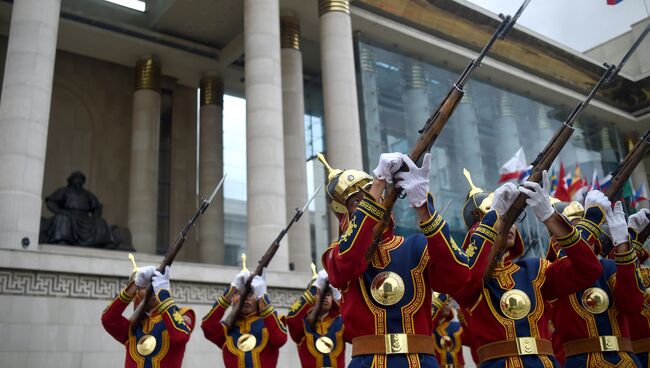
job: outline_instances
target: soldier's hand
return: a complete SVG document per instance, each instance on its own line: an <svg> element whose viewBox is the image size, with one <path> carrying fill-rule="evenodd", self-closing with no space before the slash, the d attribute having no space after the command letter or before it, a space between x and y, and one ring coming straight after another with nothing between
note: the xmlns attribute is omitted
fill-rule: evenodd
<svg viewBox="0 0 650 368"><path fill-rule="evenodd" d="M423 157L422 166L418 167L409 157L408 155L402 155L403 162L407 165L409 170L396 173L393 177L399 180L395 185L395 186L404 190L412 207L419 207L425 204L427 200L427 194L429 190L429 176L431 161L431 153L426 153Z"/></svg>
<svg viewBox="0 0 650 368"><path fill-rule="evenodd" d="M393 174L398 171L402 164L402 153L395 152L393 153L382 153L379 159L378 166L372 171L376 178L383 180L389 183L393 183Z"/></svg>
<svg viewBox="0 0 650 368"><path fill-rule="evenodd" d="M163 274L156 270L151 280L153 289L156 296L159 292L163 289L170 290L170 266L166 266Z"/></svg>
<svg viewBox="0 0 650 368"><path fill-rule="evenodd" d="M328 280L328 276L327 272L323 269L318 272L318 274L317 278L314 282L313 285L320 290L322 290L325 286L325 284Z"/></svg>
<svg viewBox="0 0 650 368"><path fill-rule="evenodd" d="M520 192L525 194L528 198L526 201L527 205L530 206L538 219L543 222L547 220L555 211L550 202L550 198L548 192L549 183L548 174L545 169L542 174L542 186L535 182L525 181L519 189Z"/></svg>
<svg viewBox="0 0 650 368"><path fill-rule="evenodd" d="M256 275L253 279L251 283L251 286L257 299L259 299L263 297L267 292L267 285L265 279L260 276Z"/></svg>
<svg viewBox="0 0 650 368"><path fill-rule="evenodd" d="M633 229L636 233L640 233L650 224L650 220L648 217L650 214L650 209L644 208L638 212L634 214L629 216L628 220L628 224L629 228Z"/></svg>
<svg viewBox="0 0 650 368"><path fill-rule="evenodd" d="M609 228L613 243L615 247L623 243L629 242L629 236L627 228L627 224L622 204L620 201L617 201L613 209L611 207L607 207L605 219L607 224Z"/></svg>
<svg viewBox="0 0 650 368"><path fill-rule="evenodd" d="M584 207L586 212L593 207L597 207L601 209L603 213L606 213L607 208L611 208L611 202L601 191L597 190L591 190L587 195L585 199L585 203Z"/></svg>
<svg viewBox="0 0 650 368"><path fill-rule="evenodd" d="M505 183L495 190L493 200L490 209L495 210L499 216L503 215L510 207L516 198L518 196L519 192L516 185L512 183Z"/></svg>
<svg viewBox="0 0 650 368"><path fill-rule="evenodd" d="M242 291L244 288L247 281L250 276L250 272L247 270L245 271L241 271L236 275L234 279L231 283L231 286L238 290L238 291Z"/></svg>
<svg viewBox="0 0 650 368"><path fill-rule="evenodd" d="M341 292L336 288L332 286L330 286L330 288L332 295L333 299L337 302L339 302L341 298Z"/></svg>
<svg viewBox="0 0 650 368"><path fill-rule="evenodd" d="M136 273L134 280L135 285L139 288L143 288L148 286L154 273L156 270L155 266L149 266L139 267Z"/></svg>

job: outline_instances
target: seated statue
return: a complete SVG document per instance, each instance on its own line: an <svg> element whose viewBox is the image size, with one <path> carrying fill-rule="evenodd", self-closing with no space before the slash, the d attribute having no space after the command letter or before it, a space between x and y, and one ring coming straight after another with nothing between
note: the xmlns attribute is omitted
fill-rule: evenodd
<svg viewBox="0 0 650 368"><path fill-rule="evenodd" d="M95 195L83 188L86 180L85 175L79 171L75 171L67 179L67 186L58 189L45 199L47 208L54 214L54 218L41 219L40 244L63 244L105 248L114 248L117 244L107 223L102 217L102 205Z"/></svg>

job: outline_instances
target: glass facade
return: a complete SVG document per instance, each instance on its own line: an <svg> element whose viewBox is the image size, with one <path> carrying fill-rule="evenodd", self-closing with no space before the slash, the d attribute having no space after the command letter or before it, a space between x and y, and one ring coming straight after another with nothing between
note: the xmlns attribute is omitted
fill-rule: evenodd
<svg viewBox="0 0 650 368"><path fill-rule="evenodd" d="M454 239L460 244L467 230L460 213L470 187L462 174L464 167L471 172L475 185L492 192L498 185L499 169L522 146L529 163L540 152L570 111L559 109L477 79L472 79L467 83L464 97L432 149L431 190L435 197L437 207L451 227ZM429 63L374 45L364 39L357 39L360 100L365 170L369 172L376 166L380 152L408 152L419 135L418 131L446 95L459 74L440 65ZM583 176L590 180L595 169L601 178L615 167L619 159L620 143L616 129L602 122L586 120L576 122L573 137L563 150L553 169L557 174L561 161L569 174L579 164ZM527 256L544 256L549 241L546 230L530 211L519 226L527 246ZM395 216L399 232L405 234L417 231L417 217L406 201L401 199L396 205Z"/></svg>

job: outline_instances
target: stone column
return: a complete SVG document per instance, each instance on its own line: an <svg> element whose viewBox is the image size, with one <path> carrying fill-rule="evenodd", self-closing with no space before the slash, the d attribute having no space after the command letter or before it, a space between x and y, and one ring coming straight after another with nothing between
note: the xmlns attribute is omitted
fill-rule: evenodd
<svg viewBox="0 0 650 368"><path fill-rule="evenodd" d="M160 91L161 69L159 61L153 56L145 56L137 61L135 69L135 91L133 97L130 178L128 212L128 226L131 232L134 249L139 251L153 254L156 250L158 189L158 168L160 112L161 102Z"/></svg>
<svg viewBox="0 0 650 368"><path fill-rule="evenodd" d="M0 107L0 248L20 248L35 249L38 243L45 158L59 20L60 0L20 0L13 3Z"/></svg>
<svg viewBox="0 0 650 368"><path fill-rule="evenodd" d="M222 118L223 106L223 81L216 74L205 74L200 81L200 115L199 172L199 190L200 198L207 198L221 179L223 175L223 122ZM224 203L223 190L220 190L215 197L209 209L204 213L198 226L199 230L199 258L202 263L223 264L224 260Z"/></svg>
<svg viewBox="0 0 650 368"><path fill-rule="evenodd" d="M486 173L482 158L483 154L480 144L480 138L478 128L478 121L473 104L473 92L471 88L466 87L464 96L457 107L454 117L456 122L455 129L455 138L456 142L463 142L457 151L457 157L458 163L456 175L462 174L462 168L466 168L471 172L474 183L480 187L486 187Z"/></svg>
<svg viewBox="0 0 650 368"><path fill-rule="evenodd" d="M286 224L285 182L281 68L280 45L279 0L244 0L245 72L247 135L247 254L253 265L262 256L271 242ZM288 270L288 250L285 237L269 268L276 270Z"/></svg>
<svg viewBox="0 0 650 368"><path fill-rule="evenodd" d="M521 146L519 138L517 122L515 115L513 102L511 96L506 92L502 92L500 98L500 115L496 121L496 130L498 135L496 138L499 143L495 145L496 150L497 168L509 161ZM529 162L532 158L528 158Z"/></svg>
<svg viewBox="0 0 650 368"><path fill-rule="evenodd" d="M324 113L327 156L328 160L333 167L344 169L348 168L363 169L358 104L352 34L348 0L319 0L320 28L321 62L324 102Z"/></svg>
<svg viewBox="0 0 650 368"><path fill-rule="evenodd" d="M280 18L281 42L281 61L283 105L284 135L286 195L286 218L292 217L295 213L295 207L302 207L308 196L306 163L305 132L302 54L300 50L300 31L298 19L292 15L285 15ZM288 235L289 262L293 270L306 272L310 270L311 258L310 213L306 211L300 221L294 225Z"/></svg>

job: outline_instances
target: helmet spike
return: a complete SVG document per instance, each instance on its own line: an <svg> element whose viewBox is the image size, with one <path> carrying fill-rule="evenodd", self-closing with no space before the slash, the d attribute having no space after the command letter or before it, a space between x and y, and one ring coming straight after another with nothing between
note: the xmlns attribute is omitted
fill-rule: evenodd
<svg viewBox="0 0 650 368"><path fill-rule="evenodd" d="M135 279L135 274L137 273L138 269L138 267L135 261L135 259L132 253L130 253L129 252L128 257L131 262L133 267L132 272L131 279Z"/></svg>
<svg viewBox="0 0 650 368"><path fill-rule="evenodd" d="M471 197L476 194L481 192L485 192L484 190L476 186L475 185L471 177L471 173L465 168L463 170L463 174L465 177L470 187L470 190L467 197Z"/></svg>
<svg viewBox="0 0 650 368"><path fill-rule="evenodd" d="M245 272L248 271L246 264L246 258L247 258L245 253L242 253L241 257L242 263L242 267L241 271Z"/></svg>
<svg viewBox="0 0 650 368"><path fill-rule="evenodd" d="M317 269L316 271L316 266L312 261L311 265L312 275L312 280L316 279L318 276Z"/></svg>
<svg viewBox="0 0 650 368"><path fill-rule="evenodd" d="M317 155L318 160L324 165L327 170L328 180L329 181L331 181L335 176L340 174L343 170L332 168L330 164L328 162L323 154L319 152Z"/></svg>

